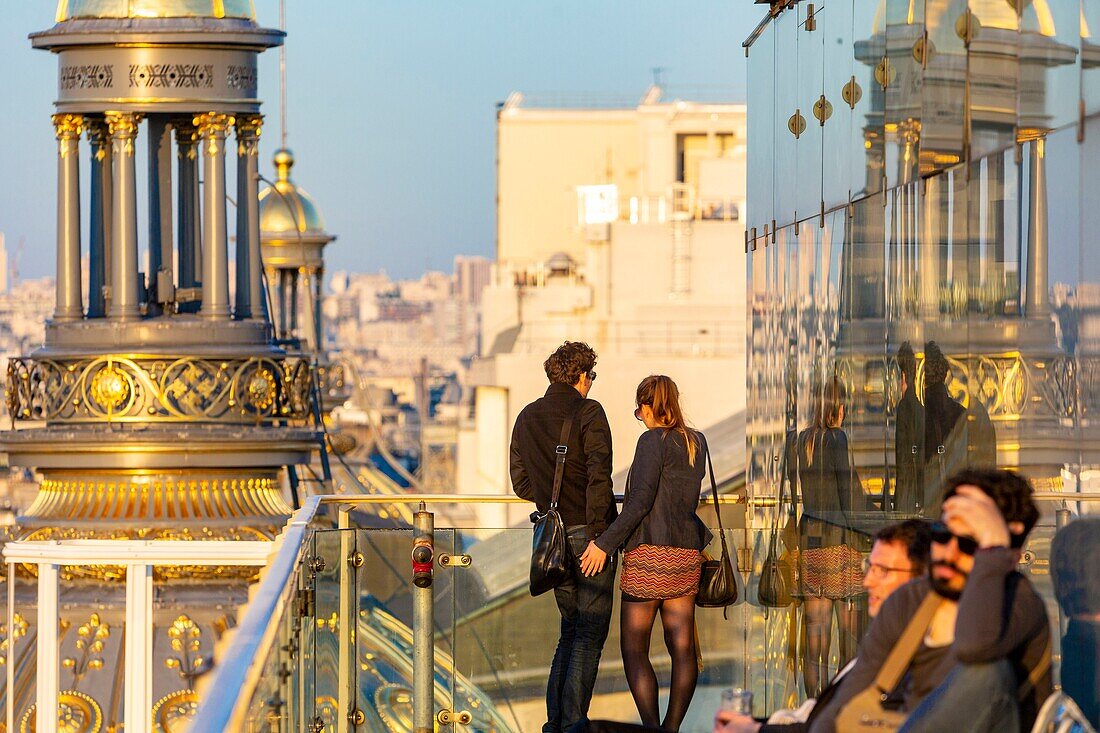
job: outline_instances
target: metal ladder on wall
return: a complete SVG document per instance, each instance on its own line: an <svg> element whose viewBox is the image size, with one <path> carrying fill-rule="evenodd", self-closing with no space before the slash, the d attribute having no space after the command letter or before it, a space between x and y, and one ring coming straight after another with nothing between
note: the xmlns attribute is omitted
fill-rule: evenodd
<svg viewBox="0 0 1100 733"><path fill-rule="evenodd" d="M294 464L286 466L290 485L293 508L298 509L301 505L301 489L312 485L314 494L329 494L334 493L327 431L321 411L321 396L315 363L311 365L310 396L312 420L319 447L322 475L319 477L309 464L303 465L309 476L299 475L298 468Z"/></svg>

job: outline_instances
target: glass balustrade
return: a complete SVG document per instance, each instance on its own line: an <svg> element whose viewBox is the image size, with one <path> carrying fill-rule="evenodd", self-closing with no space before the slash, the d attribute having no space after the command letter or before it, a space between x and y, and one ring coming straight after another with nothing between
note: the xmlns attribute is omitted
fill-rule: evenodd
<svg viewBox="0 0 1100 733"><path fill-rule="evenodd" d="M238 711L232 724L203 730L337 731L341 720L361 721L354 730L413 731L414 594L411 555L415 530L364 527L369 516L352 510L344 528L316 528L306 531L279 585L277 612L265 616L255 601L246 610L239 633L256 638L239 648L254 658L237 658L232 647L224 651L219 666L238 664L251 670L238 698L218 696L217 704ZM435 516L432 632L435 646L433 713L469 717L469 723L456 724L453 730L474 733L538 730L545 716L545 685L561 622L551 593L533 599L527 588L531 534L530 528L445 527L445 505ZM763 715L783 707L796 707L806 695L807 644L804 605L796 594L792 604L770 608L759 603L759 580L772 543L777 512L773 502L746 512L744 504L723 506L728 544L741 572L738 603L728 609L698 609L697 622L702 674L683 731L708 731L722 691L730 686L754 691L754 714ZM622 668L617 600L590 716L630 721L637 717ZM1053 627L1060 621L1049 580L1048 555L1055 526L1045 522L1035 529L1019 566L1047 601ZM831 676L843 664L848 632L861 633L866 623L866 596L859 595L843 602L829 634L825 675ZM843 521L867 538L880 526L905 516L873 510L846 514ZM670 662L656 624L651 653L662 689L669 684ZM797 533L788 531L775 535L773 554L797 562ZM859 620L851 630L839 622L841 611ZM217 669L204 695L221 688ZM720 552L717 537L707 551L714 557ZM1057 513L1057 522L1073 517L1070 510ZM786 527L789 510L781 508L781 528ZM700 514L714 526L713 512ZM1062 506L1047 494L1044 503Z"/></svg>

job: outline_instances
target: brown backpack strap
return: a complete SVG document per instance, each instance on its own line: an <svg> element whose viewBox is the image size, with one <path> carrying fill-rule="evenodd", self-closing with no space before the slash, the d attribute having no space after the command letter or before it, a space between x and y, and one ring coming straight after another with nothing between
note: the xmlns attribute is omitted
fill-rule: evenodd
<svg viewBox="0 0 1100 733"><path fill-rule="evenodd" d="M936 611L944 600L930 589L898 640L894 645L875 678L874 684L882 695L888 694L896 688L920 645Z"/></svg>

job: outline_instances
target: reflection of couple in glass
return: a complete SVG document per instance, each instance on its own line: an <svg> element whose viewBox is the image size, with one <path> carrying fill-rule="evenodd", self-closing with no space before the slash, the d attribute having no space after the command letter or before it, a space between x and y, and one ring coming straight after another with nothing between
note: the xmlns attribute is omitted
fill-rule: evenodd
<svg viewBox="0 0 1100 733"><path fill-rule="evenodd" d="M934 515L938 512L941 486L945 477L966 466L991 467L996 465L996 438L988 413L976 395L971 395L967 407L952 397L949 386L950 364L936 341L928 341L924 347L923 403L917 396L917 360L908 340L899 348L897 354L901 393L896 412L894 510L904 513Z"/></svg>

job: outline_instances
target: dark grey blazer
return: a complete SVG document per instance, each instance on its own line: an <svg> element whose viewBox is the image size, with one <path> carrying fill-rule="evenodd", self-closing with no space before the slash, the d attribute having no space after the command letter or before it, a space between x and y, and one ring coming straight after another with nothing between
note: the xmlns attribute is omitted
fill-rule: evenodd
<svg viewBox="0 0 1100 733"><path fill-rule="evenodd" d="M595 542L602 551L610 553L621 547L627 552L643 544L668 546L701 550L709 544L712 535L696 514L705 472L707 444L702 432L690 431L697 442L694 465L689 464L687 449L683 436L676 431L663 428L653 428L642 434L639 438L627 482L622 513Z"/></svg>

